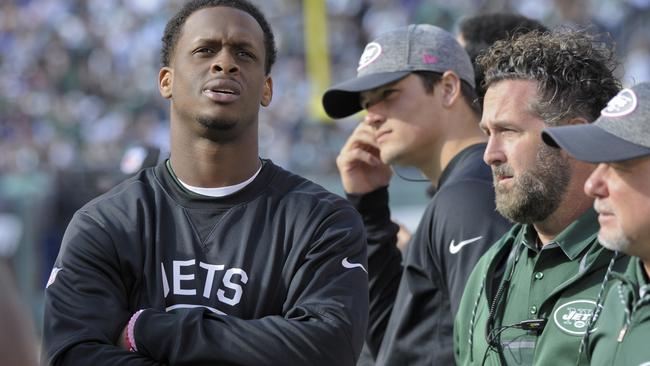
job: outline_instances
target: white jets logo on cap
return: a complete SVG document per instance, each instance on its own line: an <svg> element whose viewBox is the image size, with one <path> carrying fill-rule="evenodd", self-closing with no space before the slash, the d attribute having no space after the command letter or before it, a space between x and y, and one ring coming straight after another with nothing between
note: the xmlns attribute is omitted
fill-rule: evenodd
<svg viewBox="0 0 650 366"><path fill-rule="evenodd" d="M367 66L374 61L379 57L382 51L381 45L375 42L370 42L372 43L367 44L362 55L361 55L358 66L357 71Z"/></svg>
<svg viewBox="0 0 650 366"><path fill-rule="evenodd" d="M626 115L634 111L637 105L637 98L635 94L632 90L628 89L623 89L612 99L608 103L606 108L601 111L601 115L608 117L618 117Z"/></svg>

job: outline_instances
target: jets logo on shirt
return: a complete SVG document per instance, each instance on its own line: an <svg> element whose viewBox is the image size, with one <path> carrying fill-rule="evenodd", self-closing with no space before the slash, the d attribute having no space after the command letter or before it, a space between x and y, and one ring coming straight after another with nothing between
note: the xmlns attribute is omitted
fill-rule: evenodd
<svg viewBox="0 0 650 366"><path fill-rule="evenodd" d="M249 279L248 274L243 269L235 267L228 268L223 264L206 263L195 259L188 260L172 260L166 267L164 262L160 263L163 292L165 299L171 294L176 301L184 299L193 298L200 293L204 299L215 299L219 303L234 306L239 304L244 294L244 288ZM215 308L204 306L214 312L220 313ZM171 267L171 271L166 270Z"/></svg>
<svg viewBox="0 0 650 366"><path fill-rule="evenodd" d="M582 336L586 331L589 320L590 320L597 302L589 300L574 300L561 305L553 312L553 318L556 325L564 332L570 335Z"/></svg>

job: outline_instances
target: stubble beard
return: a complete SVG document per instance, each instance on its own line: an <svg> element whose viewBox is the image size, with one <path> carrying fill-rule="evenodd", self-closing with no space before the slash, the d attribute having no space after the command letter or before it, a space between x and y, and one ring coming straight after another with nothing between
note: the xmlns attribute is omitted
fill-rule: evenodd
<svg viewBox="0 0 650 366"><path fill-rule="evenodd" d="M233 120L228 120L221 118L217 118L202 116L197 116L196 119L197 123L206 129L207 136L210 140L221 143L227 143L236 140L237 134L235 133L238 122Z"/></svg>
<svg viewBox="0 0 650 366"><path fill-rule="evenodd" d="M609 250L621 252L627 254L632 255L629 250L631 246L631 242L629 238L622 233L623 232L617 231L613 237L608 237L603 235L599 232L598 236L598 240L601 245Z"/></svg>
<svg viewBox="0 0 650 366"><path fill-rule="evenodd" d="M598 235L598 240L601 245L606 248L613 251L618 251L626 254L633 255L630 251L632 241L629 236L625 234L621 226L618 224L606 232L606 227L601 226ZM594 209L598 212L611 212L612 208L607 204L597 198L594 202Z"/></svg>
<svg viewBox="0 0 650 366"><path fill-rule="evenodd" d="M598 242L607 249L616 251L631 255L635 255L630 252L632 240L626 235L621 226L618 224L614 227L609 226L609 231L606 226L601 226L598 232ZM611 207L597 199L594 202L594 209L597 212L608 211L612 211Z"/></svg>
<svg viewBox="0 0 650 366"><path fill-rule="evenodd" d="M493 174L495 190L497 211L503 216L513 222L517 223L530 224L543 221L549 217L559 206L562 201L571 177L571 169L568 159L560 155L560 150L541 144L537 151L535 162L533 167L513 178L513 184L510 189L499 185L497 175L512 175L511 167L505 164L493 167Z"/></svg>

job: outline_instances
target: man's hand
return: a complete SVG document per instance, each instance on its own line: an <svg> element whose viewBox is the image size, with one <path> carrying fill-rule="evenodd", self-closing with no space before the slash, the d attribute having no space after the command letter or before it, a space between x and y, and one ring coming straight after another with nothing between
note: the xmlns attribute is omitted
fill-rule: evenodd
<svg viewBox="0 0 650 366"><path fill-rule="evenodd" d="M364 122L358 125L341 150L336 160L337 166L340 173L343 187L346 193L355 194L361 194L368 193L382 187L387 186L392 175L390 167L382 162L380 158L379 148L375 139L375 134L372 126Z"/></svg>

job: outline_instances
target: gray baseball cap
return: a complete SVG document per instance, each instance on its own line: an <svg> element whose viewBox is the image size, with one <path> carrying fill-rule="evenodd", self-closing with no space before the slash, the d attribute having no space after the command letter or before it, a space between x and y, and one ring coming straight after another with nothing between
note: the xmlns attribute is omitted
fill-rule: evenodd
<svg viewBox="0 0 650 366"><path fill-rule="evenodd" d="M624 89L608 102L607 107L602 110L599 118L591 124L551 127L542 130L542 137L544 142L551 146L560 147L566 150L570 155L579 160L593 163L621 161L635 158L650 155L650 83L645 82L628 89Z"/></svg>
<svg viewBox="0 0 650 366"><path fill-rule="evenodd" d="M360 58L356 78L340 83L329 88L323 95L322 102L325 110L331 118L342 118L358 112L362 109L360 102L360 92L370 90L397 81L405 77L413 71L431 71L441 73L449 70L453 71L463 80L475 88L474 72L471 62L467 53L450 33L436 26L425 24L412 24L382 34L366 45L363 53Z"/></svg>

